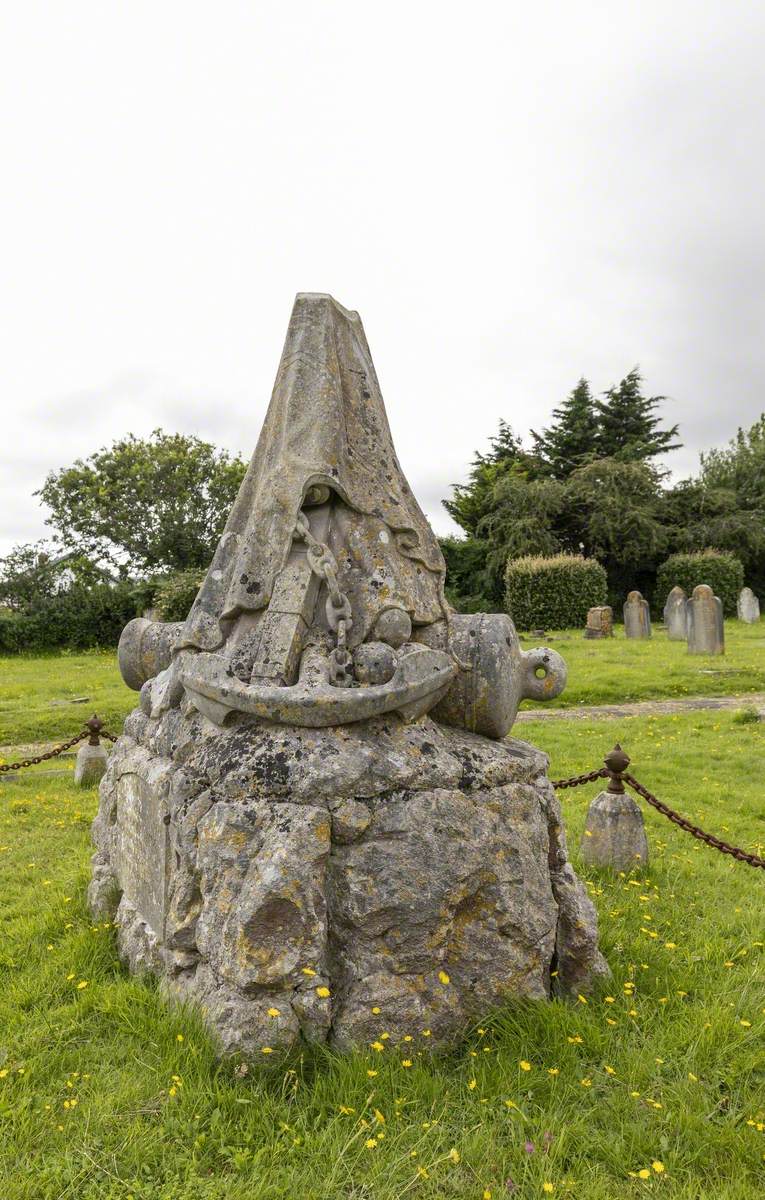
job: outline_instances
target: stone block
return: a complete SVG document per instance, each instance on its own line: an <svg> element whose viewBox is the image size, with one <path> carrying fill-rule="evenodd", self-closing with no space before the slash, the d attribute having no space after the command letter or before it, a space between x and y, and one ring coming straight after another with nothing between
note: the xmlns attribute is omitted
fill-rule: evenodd
<svg viewBox="0 0 765 1200"><path fill-rule="evenodd" d="M600 639L613 636L613 609L608 605L591 607L588 611L586 626L584 633L585 639Z"/></svg>

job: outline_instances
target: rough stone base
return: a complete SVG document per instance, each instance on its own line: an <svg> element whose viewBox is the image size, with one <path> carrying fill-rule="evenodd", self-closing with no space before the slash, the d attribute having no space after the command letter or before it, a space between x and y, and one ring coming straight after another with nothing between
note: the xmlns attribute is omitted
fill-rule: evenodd
<svg viewBox="0 0 765 1200"><path fill-rule="evenodd" d="M568 860L559 806L546 774L547 757L521 741L493 742L425 719L407 726L395 718L323 730L245 724L222 732L197 714L172 710L156 722L135 710L111 755L93 831L96 849L89 899L94 915L118 921L120 953L132 970L158 974L168 995L198 1004L225 1052L247 1054L290 1045L301 1037L345 1047L369 1043L387 1030L391 1043L430 1028L429 1044L452 1037L470 1020L508 999L580 991L608 969L598 950L595 910Z"/></svg>

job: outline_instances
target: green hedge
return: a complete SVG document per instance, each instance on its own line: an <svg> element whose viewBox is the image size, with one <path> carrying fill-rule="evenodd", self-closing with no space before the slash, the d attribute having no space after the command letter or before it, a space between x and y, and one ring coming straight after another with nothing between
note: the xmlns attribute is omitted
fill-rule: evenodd
<svg viewBox="0 0 765 1200"><path fill-rule="evenodd" d="M744 584L744 570L742 562L732 554L711 549L698 552L674 554L658 568L655 597L656 612L660 612L672 587L681 586L689 597L696 586L703 583L711 586L714 592L722 601L724 616L736 616L738 595Z"/></svg>
<svg viewBox="0 0 765 1200"><path fill-rule="evenodd" d="M205 576L205 571L197 567L175 573L162 579L155 587L153 602L161 621L176 622L185 620L200 588Z"/></svg>
<svg viewBox="0 0 765 1200"><path fill-rule="evenodd" d="M588 608L607 603L607 577L604 568L595 560L573 555L561 554L549 558L529 556L508 561L505 574L507 610L518 629L527 630L534 628L557 629L585 626Z"/></svg>
<svg viewBox="0 0 765 1200"><path fill-rule="evenodd" d="M113 585L76 586L52 595L38 597L25 613L4 612L0 616L0 653L36 653L58 648L81 649L99 646L115 648L124 626L142 610L145 598L145 588L126 582Z"/></svg>

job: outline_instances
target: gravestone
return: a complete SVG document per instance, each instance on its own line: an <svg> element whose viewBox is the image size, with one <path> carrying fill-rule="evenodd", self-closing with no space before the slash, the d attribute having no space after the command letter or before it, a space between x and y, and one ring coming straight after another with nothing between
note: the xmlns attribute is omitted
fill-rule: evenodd
<svg viewBox="0 0 765 1200"><path fill-rule="evenodd" d="M628 638L651 638L651 626L650 611L648 603L636 589L628 594L627 599L623 607L625 635Z"/></svg>
<svg viewBox="0 0 765 1200"><path fill-rule="evenodd" d="M666 632L669 640L687 641L687 597L683 588L676 586L671 589L663 610L663 619Z"/></svg>
<svg viewBox="0 0 765 1200"><path fill-rule="evenodd" d="M511 619L501 614L455 614L444 597L445 566L439 545L400 470L361 320L326 295L297 297L277 378L256 451L209 569L185 623L130 622L119 644L120 670L141 696L110 756L93 830L96 849L88 898L94 915L116 921L120 954L132 970L154 972L167 996L197 1005L224 1052L252 1055L317 1040L342 1048L367 1044L384 1028L394 1041L430 1029L429 1045L458 1035L467 1022L508 999L582 992L607 969L598 949L595 910L568 860L560 806L547 776L547 755L508 735L523 698L551 699L565 686L565 663L548 647L522 651Z"/></svg>
<svg viewBox="0 0 765 1200"><path fill-rule="evenodd" d="M722 604L709 585L701 584L696 587L687 603L688 627L688 649L689 653L711 655L724 654L724 626Z"/></svg>
<svg viewBox="0 0 765 1200"><path fill-rule="evenodd" d="M613 609L609 606L595 606L588 609L586 627L584 633L585 639L599 639L613 636Z"/></svg>
<svg viewBox="0 0 765 1200"><path fill-rule="evenodd" d="M757 623L760 619L760 603L757 597L749 587L744 587L739 594L737 602L737 613L738 619L747 623Z"/></svg>

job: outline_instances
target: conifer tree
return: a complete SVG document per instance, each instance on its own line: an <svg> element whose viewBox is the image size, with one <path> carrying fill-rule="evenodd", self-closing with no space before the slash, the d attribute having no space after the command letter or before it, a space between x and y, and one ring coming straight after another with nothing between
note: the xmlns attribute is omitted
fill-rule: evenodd
<svg viewBox="0 0 765 1200"><path fill-rule="evenodd" d="M598 417L588 381L583 376L569 395L559 407L553 410L553 423L540 434L531 429L535 452L543 465L543 469L556 479L565 480L577 469L596 457L599 428Z"/></svg>
<svg viewBox="0 0 765 1200"><path fill-rule="evenodd" d="M642 391L642 377L637 367L631 370L619 384L608 389L604 394L604 399L594 402L599 420L599 429L596 448L598 457L630 462L645 462L678 448L682 445L677 439L678 425L663 430L659 416L655 416L656 408L667 398L663 396L645 397Z"/></svg>

